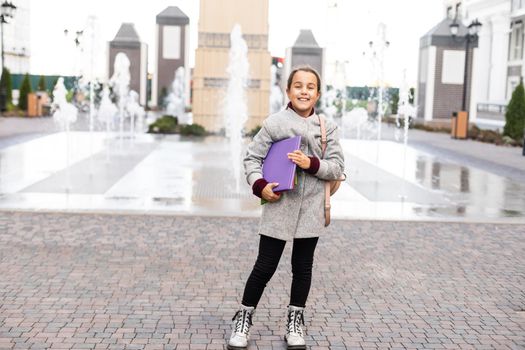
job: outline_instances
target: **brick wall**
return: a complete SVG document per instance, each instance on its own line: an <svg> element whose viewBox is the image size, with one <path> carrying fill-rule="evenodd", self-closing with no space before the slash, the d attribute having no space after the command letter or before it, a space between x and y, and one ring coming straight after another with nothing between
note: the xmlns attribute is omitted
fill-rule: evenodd
<svg viewBox="0 0 525 350"><path fill-rule="evenodd" d="M443 52L446 50L455 50L450 47L437 47L436 54L436 63L434 89L433 119L450 118L453 112L461 110L462 104L463 88L463 84L442 84L441 80L443 67ZM468 66L469 65L467 92L466 107L468 111L470 102L470 98L472 70L472 47L469 50Z"/></svg>

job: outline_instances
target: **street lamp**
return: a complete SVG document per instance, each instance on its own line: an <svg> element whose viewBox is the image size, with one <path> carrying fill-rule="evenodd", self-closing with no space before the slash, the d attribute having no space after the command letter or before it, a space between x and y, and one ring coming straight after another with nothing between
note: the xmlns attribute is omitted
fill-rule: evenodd
<svg viewBox="0 0 525 350"><path fill-rule="evenodd" d="M0 6L0 15L1 45L1 49L0 47L1 52L2 70L1 74L3 74L5 65L4 54L4 24L7 24L9 18L13 18L15 11L17 7L10 2L6 0ZM6 111L6 102L7 92L3 84L0 88L0 112Z"/></svg>
<svg viewBox="0 0 525 350"><path fill-rule="evenodd" d="M465 56L464 71L463 84L462 107L461 111L458 113L456 121L456 127L455 129L457 133L458 127L458 122L460 118L464 118L466 122L465 138L467 138L468 130L468 112L466 109L466 103L467 91L468 79L469 57L469 52L470 44L476 42L478 38L478 34L481 28L482 24L476 19L474 20L468 25L466 34L462 37L458 37L460 25L456 17L449 26L450 32L454 41L459 43L464 42L465 44Z"/></svg>

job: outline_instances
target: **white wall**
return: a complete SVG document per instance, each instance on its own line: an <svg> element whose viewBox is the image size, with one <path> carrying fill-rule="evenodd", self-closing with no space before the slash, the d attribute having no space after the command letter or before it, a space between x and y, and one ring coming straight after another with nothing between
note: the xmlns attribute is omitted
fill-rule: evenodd
<svg viewBox="0 0 525 350"><path fill-rule="evenodd" d="M477 100L478 102L505 103L505 99L508 50L508 36L510 25L510 0L465 0L464 4L467 16L464 21L466 25L470 24L472 20L477 19L482 23L481 30L479 34L479 43L476 55L474 61L473 81L474 85L472 100ZM475 105L470 106L475 109Z"/></svg>
<svg viewBox="0 0 525 350"><path fill-rule="evenodd" d="M3 25L4 31L4 48L5 66L13 73L28 73L30 69L30 57L31 53L30 40L30 5L29 0L18 0L12 2L17 8L14 13L14 18L8 20L9 23Z"/></svg>

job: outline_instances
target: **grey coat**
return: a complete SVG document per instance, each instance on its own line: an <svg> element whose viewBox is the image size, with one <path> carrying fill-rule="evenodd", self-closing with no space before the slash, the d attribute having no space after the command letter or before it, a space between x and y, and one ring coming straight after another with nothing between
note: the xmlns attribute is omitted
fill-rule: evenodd
<svg viewBox="0 0 525 350"><path fill-rule="evenodd" d="M294 136L301 136L301 151L308 156L314 156L320 159L320 167L315 175L311 175L299 169L298 174L298 183L293 190L283 192L280 199L276 202L264 204L259 229L260 234L288 241L299 238L319 237L326 229L324 225L324 180L334 180L339 178L344 171L344 158L342 149L340 145L337 125L331 121L326 120L327 146L325 157L321 160L321 132L317 113L307 118L301 117L291 109L288 108L270 116L264 120L262 127L248 147L244 161L245 174L250 187L262 176L262 163L272 143Z"/></svg>

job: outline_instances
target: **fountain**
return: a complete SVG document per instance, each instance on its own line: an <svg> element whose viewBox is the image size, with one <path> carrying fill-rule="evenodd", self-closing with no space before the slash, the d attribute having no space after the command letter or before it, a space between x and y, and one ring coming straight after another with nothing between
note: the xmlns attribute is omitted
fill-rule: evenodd
<svg viewBox="0 0 525 350"><path fill-rule="evenodd" d="M279 112L283 106L283 94L280 87L277 83L277 68L275 65L271 65L271 80L270 103L270 112L271 114Z"/></svg>
<svg viewBox="0 0 525 350"><path fill-rule="evenodd" d="M363 126L365 126L368 121L368 113L365 108L359 107L352 109L349 113L344 113L342 119L342 126L343 136L348 139L347 130L353 131L355 129L357 133L357 139L361 139L361 134Z"/></svg>
<svg viewBox="0 0 525 350"><path fill-rule="evenodd" d="M94 71L95 63L95 57L97 38L97 32L98 20L96 16L90 15L87 21L87 26L86 30L88 34L86 37L87 41L87 45L89 48L89 53L87 58L89 59L88 65L89 69L87 70L88 74L87 74L89 89L89 131L92 133L94 130L95 106L95 91L94 87L96 82L95 81L95 75Z"/></svg>
<svg viewBox="0 0 525 350"><path fill-rule="evenodd" d="M114 91L118 97L119 119L119 126L120 136L122 139L123 134L125 111L125 107L127 103L127 99L128 95L130 80L130 61L126 54L120 52L115 56L114 67L114 73L110 80L110 83Z"/></svg>
<svg viewBox="0 0 525 350"><path fill-rule="evenodd" d="M370 57L372 63L373 73L377 82L378 97L377 106L377 140L381 141L381 135L382 117L388 105L389 104L383 105L384 93L384 62L385 52L391 43L386 40L386 25L383 23L379 23L377 33L376 41L369 41Z"/></svg>
<svg viewBox="0 0 525 350"><path fill-rule="evenodd" d="M406 69L403 75L403 83L399 93L400 95L398 111L398 115L396 117L396 124L399 125L399 116L403 116L403 127L404 133L403 142L404 146L403 165L403 179L405 178L406 164L406 158L408 138L408 131L411 120L411 118L415 118L416 114L416 108L409 103L409 90L408 85L406 81ZM403 187L403 193L400 197L404 200L406 197Z"/></svg>
<svg viewBox="0 0 525 350"><path fill-rule="evenodd" d="M232 165L237 191L240 192L240 173L241 157L242 135L245 124L248 118L248 111L246 89L248 85L249 72L248 51L247 45L242 36L240 25L236 24L233 28L230 36L231 44L229 55L229 64L227 68L228 82L226 96L224 102L224 108L223 113L225 120L226 132L226 136L229 140Z"/></svg>
<svg viewBox="0 0 525 350"><path fill-rule="evenodd" d="M66 132L66 191L70 191L69 164L70 166L70 127L72 123L76 122L78 112L74 105L68 102L66 96L67 94L67 90L64 84L64 79L60 76L55 86L53 92L53 102L52 106L53 110L53 119L60 127L60 128Z"/></svg>
<svg viewBox="0 0 525 350"><path fill-rule="evenodd" d="M144 109L139 103L139 95L135 90L131 90L128 95L126 107L126 112L130 119L130 133L133 138L135 134L135 123L136 121L138 133L143 133L143 121L145 113Z"/></svg>
<svg viewBox="0 0 525 350"><path fill-rule="evenodd" d="M188 119L185 110L185 69L181 65L175 72L175 77L173 82L171 91L166 98L167 104L166 111L168 115L171 115L178 118L178 122L181 124L188 124Z"/></svg>
<svg viewBox="0 0 525 350"><path fill-rule="evenodd" d="M328 120L333 120L337 113L336 101L337 99L337 91L333 88L324 93L322 96L322 100L323 112Z"/></svg>
<svg viewBox="0 0 525 350"><path fill-rule="evenodd" d="M60 77L57 82L54 88L53 93L53 118L55 122L59 124L62 130L69 132L71 123L76 122L78 112L74 105L68 102L66 98L67 93L67 89L65 88L64 81L63 77Z"/></svg>
<svg viewBox="0 0 525 350"><path fill-rule="evenodd" d="M109 88L107 85L103 87L102 96L99 108L97 112L97 118L100 122L105 123L106 127L106 131L108 136L112 129L114 119L118 113L118 109L113 103L110 98L110 93Z"/></svg>

